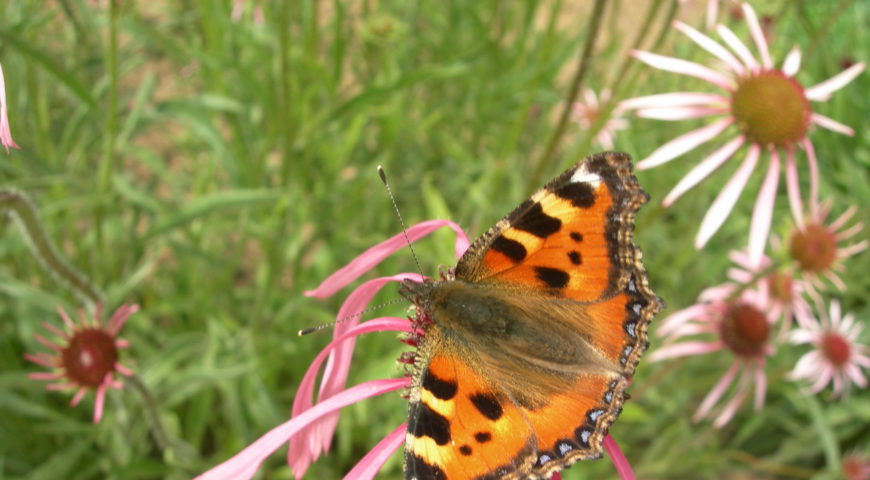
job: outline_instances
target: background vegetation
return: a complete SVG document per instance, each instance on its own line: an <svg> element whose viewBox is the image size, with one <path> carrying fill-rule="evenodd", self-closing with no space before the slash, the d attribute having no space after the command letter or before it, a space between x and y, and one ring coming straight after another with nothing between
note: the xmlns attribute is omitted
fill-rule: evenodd
<svg viewBox="0 0 870 480"><path fill-rule="evenodd" d="M28 192L60 251L107 293L107 309L134 302L142 306L121 333L132 345L122 358L150 388L170 436L190 444L192 452L162 451L151 436L141 396L130 387L108 396L106 416L100 424L91 423L92 396L71 410L67 393L47 392L25 374L36 370L21 354L43 349L33 338L41 322L59 323L54 307L79 308L73 292L43 271L14 222L0 224L0 478L187 478L223 460L287 418L300 376L330 335L296 336L298 329L332 320L342 297L320 302L301 295L369 246L399 231L399 224L374 168L384 165L406 222L449 217L477 236L527 196L529 181L539 184L598 148L573 122L559 140L553 160L542 163L581 52L592 2L544 1L421 2L417 1L243 2L235 20L230 1L133 2L20 0L0 3L0 48L13 135L22 148L0 158L0 183ZM767 370L771 386L764 409L755 413L746 405L724 429L691 422L691 413L731 362L726 354L662 363L642 362L624 413L611 430L641 478L839 478L841 455L856 449L870 454L870 394L855 390L847 400L832 401L829 390L808 397L784 378L799 355L794 349L774 357ZM673 311L693 303L702 288L724 282L729 250L745 245L751 211L762 173L756 172L730 220L702 252L691 246L700 218L731 173L720 173L665 211L658 203L684 173L714 147L705 147L667 165L637 175L654 200L639 215L637 233L654 288ZM706 90L699 82L644 67L626 55L649 20L642 47L659 53L709 61L707 54L666 25L673 15L701 28L705 2L611 1L607 7L585 85L597 90L618 83L619 98L681 90ZM843 63L870 59L870 4L863 1L818 2L779 0L752 4L769 19L774 58L780 59L796 44L805 52L799 81L810 86L843 70ZM857 204L866 224L870 199L870 76L866 72L818 110L856 129L854 138L820 130L810 133L821 161L822 195L835 199L835 213ZM307 478L338 478L407 415L403 398L387 395L344 409L330 457L315 463ZM370 335L359 341L349 384L398 374L395 360L404 348L391 334ZM615 145L638 159L701 122L634 120ZM849 262L841 302L862 321L869 317L867 253ZM452 234L442 231L415 246L427 273L452 263ZM615 478L610 461L575 465L564 478ZM401 252L377 268L379 275L415 270L410 256ZM262 478L292 478L280 452L262 468ZM781 189L773 229L781 234L790 226L785 195ZM400 478L401 460L396 454L380 473L383 478ZM725 6L720 17L747 39L745 27ZM396 304L382 313L400 315L404 307ZM397 297L391 288L375 302Z"/></svg>

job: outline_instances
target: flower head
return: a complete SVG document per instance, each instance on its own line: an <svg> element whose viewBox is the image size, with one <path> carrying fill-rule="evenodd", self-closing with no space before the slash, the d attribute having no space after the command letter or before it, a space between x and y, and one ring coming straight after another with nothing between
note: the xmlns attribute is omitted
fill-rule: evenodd
<svg viewBox="0 0 870 480"><path fill-rule="evenodd" d="M870 457L867 455L856 451L845 455L842 461L842 471L846 480L870 480Z"/></svg>
<svg viewBox="0 0 870 480"><path fill-rule="evenodd" d="M11 134L8 117L8 111L5 87L5 82L2 67L0 64L0 142L5 148L8 155L9 151L9 148L20 148L14 141Z"/></svg>
<svg viewBox="0 0 870 480"><path fill-rule="evenodd" d="M723 405L714 421L714 425L718 428L728 423L749 393L750 387L754 384L754 406L757 411L763 405L766 393L766 380L764 369L766 357L773 353L771 334L773 319L769 312L769 307L758 292L733 284L726 284L710 288L701 293L698 304L676 312L663 320L657 335L666 337L665 344L651 354L651 360L656 361L683 356L700 355L722 351L729 352L733 358L730 368L704 399L693 417L696 422L711 415L713 408L733 383L737 382L733 396ZM685 339L696 335L703 335L713 340Z"/></svg>
<svg viewBox="0 0 870 480"><path fill-rule="evenodd" d="M603 113L602 106L606 106L610 101L611 94L609 88L601 91L600 99L591 89L586 88L583 92L583 101L574 102L571 119L579 124L582 129L587 130L593 127ZM610 115L600 128L594 140L604 149L610 150L614 148L615 135L618 130L625 130L628 126L628 121L621 117L622 110L618 107L608 114Z"/></svg>
<svg viewBox="0 0 870 480"><path fill-rule="evenodd" d="M775 67L762 28L752 7L744 2L741 7L761 60L756 58L739 38L727 27L719 25L716 30L728 48L682 22L675 22L673 26L723 63L727 73L689 61L636 50L632 55L652 67L701 79L720 89L720 93L679 92L629 99L622 103L623 108L636 110L639 116L663 120L680 120L707 117L716 119L712 123L666 143L636 165L641 169L651 168L668 162L717 137L728 135L729 139L692 169L663 200L667 207L734 156L742 146L748 146L745 158L707 212L696 237L696 248L702 248L725 221L764 153L769 157L766 173L757 198L749 234L749 256L753 263L760 261L769 231L783 153L785 158L785 178L792 213L797 220L802 210L799 188L797 150L805 149L809 173L811 201L817 198L818 173L816 157L808 135L811 126L816 125L842 134L853 135L852 129L814 111L810 102L824 101L863 71L866 64L859 63L820 84L806 88L796 78L801 62L801 53L796 47L786 56L781 66Z"/></svg>
<svg viewBox="0 0 870 480"><path fill-rule="evenodd" d="M58 308L58 312L64 321L66 330L59 329L48 323L42 324L46 329L60 338L60 342L53 342L38 334L34 335L36 339L55 353L25 354L26 358L34 363L50 368L52 372L29 373L30 378L57 382L46 386L47 390L78 389L71 402L73 406L77 405L87 391L92 390L96 393L93 422L98 423L102 416L106 389L110 387L121 389L121 382L115 379L115 372L128 376L133 373L118 362L119 350L130 345L124 340L118 339L117 336L125 321L140 308L136 305L124 305L117 309L104 327L100 322L101 308L98 304L95 318L90 321L82 311L79 324L74 323L63 309Z"/></svg>
<svg viewBox="0 0 870 480"><path fill-rule="evenodd" d="M867 239L847 245L842 245L857 235L863 228L863 223L858 222L847 228L847 224L858 209L853 205L834 221L827 223L827 219L831 209L831 202L827 201L818 206L813 206L808 216L799 223L788 239L788 250L791 257L797 264L808 286L821 290L826 286L820 279L824 276L840 290L845 290L845 285L837 273L845 268L842 261L867 249L870 243Z"/></svg>
<svg viewBox="0 0 870 480"><path fill-rule="evenodd" d="M808 390L812 393L817 393L830 383L833 383L834 396L844 395L851 382L863 389L867 386L867 380L860 368L870 368L870 350L857 342L863 326L850 314L842 315L839 302L835 300L830 303L829 315L820 307L820 321L813 320L802 323L801 327L791 332L791 341L796 344L810 344L815 348L801 358L789 376L793 379L807 380L812 382Z"/></svg>

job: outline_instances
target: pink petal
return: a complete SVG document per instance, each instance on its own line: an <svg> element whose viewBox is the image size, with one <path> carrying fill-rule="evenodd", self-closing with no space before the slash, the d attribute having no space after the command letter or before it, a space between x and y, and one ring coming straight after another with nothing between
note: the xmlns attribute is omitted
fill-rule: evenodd
<svg viewBox="0 0 870 480"><path fill-rule="evenodd" d="M832 131L850 136L854 136L854 130L850 127L834 120L826 116L816 113L811 113L811 123L815 124Z"/></svg>
<svg viewBox="0 0 870 480"><path fill-rule="evenodd" d="M643 62L655 68L674 73L686 75L701 79L720 87L726 90L730 91L732 87L732 81L720 73L702 65L692 62L680 59L637 50L632 50L631 55Z"/></svg>
<svg viewBox="0 0 870 480"><path fill-rule="evenodd" d="M350 388L334 396L271 430L236 455L197 477L198 480L211 480L224 479L239 480L252 478L264 460L301 429L317 421L323 416L331 413L343 407L373 396L408 387L408 379L401 378L369 381Z"/></svg>
<svg viewBox="0 0 870 480"><path fill-rule="evenodd" d="M748 49L730 29L721 24L717 26L717 32L720 36L737 55L743 62L746 67L751 71L757 71L760 66Z"/></svg>
<svg viewBox="0 0 870 480"><path fill-rule="evenodd" d="M747 390L745 387L740 389L728 403L724 406L722 411L718 417L714 421L713 425L717 428L721 428L731 420L739 407L745 399L747 394Z"/></svg>
<svg viewBox="0 0 870 480"><path fill-rule="evenodd" d="M801 142L807 154L808 161L810 172L810 203L811 209L815 209L819 203L819 174L817 158L815 154L814 147L811 141L807 137Z"/></svg>
<svg viewBox="0 0 870 480"><path fill-rule="evenodd" d="M720 341L709 342L697 341L687 341L659 348L650 355L650 361L658 361L683 356L704 354L723 349L724 344Z"/></svg>
<svg viewBox="0 0 870 480"><path fill-rule="evenodd" d="M76 393L71 400L70 405L72 406L76 406L79 404L87 390L84 388L79 388L79 389Z"/></svg>
<svg viewBox="0 0 870 480"><path fill-rule="evenodd" d="M755 385L754 408L759 411L763 406L766 395L767 383L763 368L764 360L758 360L754 373L756 385Z"/></svg>
<svg viewBox="0 0 870 480"><path fill-rule="evenodd" d="M45 346L57 352L61 352L62 348L45 338L39 334L34 334L34 338L40 343Z"/></svg>
<svg viewBox="0 0 870 480"><path fill-rule="evenodd" d="M657 149L645 159L637 163L637 168L641 170L652 168L667 162L681 155L710 140L718 135L728 127L733 122L733 118L723 118L711 124L687 133L668 142Z"/></svg>
<svg viewBox="0 0 870 480"><path fill-rule="evenodd" d="M42 326L46 329L60 337L65 340L69 340L71 337L67 334L61 330L55 327L47 322L42 322Z"/></svg>
<svg viewBox="0 0 870 480"><path fill-rule="evenodd" d="M723 223L733 208L755 167L758 159L760 150L758 145L752 144L745 160L729 181L708 210L703 220L695 241L696 248L702 248Z"/></svg>
<svg viewBox="0 0 870 480"><path fill-rule="evenodd" d="M98 423L101 419L104 409L105 396L107 386L104 384L98 387L96 391L96 395L94 408L94 412L93 423Z"/></svg>
<svg viewBox="0 0 870 480"><path fill-rule="evenodd" d="M621 480L633 480L636 478L630 464L615 441L610 434L607 434L603 441L603 447L605 451L611 459Z"/></svg>
<svg viewBox="0 0 870 480"><path fill-rule="evenodd" d="M731 383L738 372L740 365L738 362L733 362L730 368L703 400L693 417L693 421L697 422L702 418L704 418L716 402L721 398L725 391Z"/></svg>
<svg viewBox="0 0 870 480"><path fill-rule="evenodd" d="M61 307L57 307L57 311L64 321L65 324L70 331L75 331L76 327L74 323L70 318L66 312Z"/></svg>
<svg viewBox="0 0 870 480"><path fill-rule="evenodd" d="M110 319L107 324L107 328L112 335L116 335L130 316L139 311L139 306L134 304L135 305L123 305L116 310Z"/></svg>
<svg viewBox="0 0 870 480"><path fill-rule="evenodd" d="M344 480L372 480L386 461L404 442L407 431L407 424L403 423L383 439L361 460L356 464L352 470L345 475Z"/></svg>
<svg viewBox="0 0 870 480"><path fill-rule="evenodd" d="M765 37L755 12L748 3L743 3L741 6L748 24L751 35L752 36L761 55L763 67L768 70L773 68L773 64Z"/></svg>
<svg viewBox="0 0 870 480"><path fill-rule="evenodd" d="M785 75L792 77L797 74L800 68L801 60L801 54L800 50L795 46L789 53L786 57L783 63L782 70Z"/></svg>
<svg viewBox="0 0 870 480"><path fill-rule="evenodd" d="M833 77L814 86L806 89L805 94L807 99L815 101L823 101L828 100L833 92L839 90L849 83L862 72L866 66L864 62L860 62Z"/></svg>
<svg viewBox="0 0 870 480"><path fill-rule="evenodd" d="M797 167L793 150L787 150L786 176L786 180L789 203L793 219L798 229L803 228L803 205L800 196L800 192Z"/></svg>
<svg viewBox="0 0 870 480"><path fill-rule="evenodd" d="M60 366L56 357L47 355L43 353L34 355L32 354L24 354L24 358L36 364L50 368L56 368Z"/></svg>
<svg viewBox="0 0 870 480"><path fill-rule="evenodd" d="M46 385L45 389L49 391L54 391L67 390L73 388L78 388L78 385L72 382L66 382L64 383L59 383ZM80 399L85 393L87 390L81 387L71 403L72 406L75 406L78 402L76 398Z"/></svg>
<svg viewBox="0 0 870 480"><path fill-rule="evenodd" d="M768 170L759 192L754 209L751 222L749 238L748 251L750 262L754 269L759 268L770 229L778 184L780 165L779 153L774 149L771 153L771 158Z"/></svg>
<svg viewBox="0 0 870 480"><path fill-rule="evenodd" d="M116 362L115 366L115 370L116 370L123 375L128 376L132 376L133 372L129 369L121 364Z"/></svg>
<svg viewBox="0 0 870 480"><path fill-rule="evenodd" d="M709 30L716 22L717 17L718 13L719 0L708 0L707 4L706 13L706 26Z"/></svg>
<svg viewBox="0 0 870 480"><path fill-rule="evenodd" d="M713 55L724 62L738 75L743 75L746 71L736 58L726 49L710 38L684 23L679 21L674 21L673 26L693 40L693 41Z"/></svg>
<svg viewBox="0 0 870 480"><path fill-rule="evenodd" d="M331 275L319 285L316 289L304 292L306 296L321 298L328 297L374 267L391 254L407 246L407 242L404 234L400 233L370 248L343 267ZM455 249L457 256L461 256L467 248L469 244L468 238L458 225L446 220L431 220L414 225L407 229L408 240L412 243L440 228L446 226L454 230L457 234Z"/></svg>
<svg viewBox="0 0 870 480"><path fill-rule="evenodd" d="M64 375L59 373L38 372L27 373L27 377L36 380L47 381L51 381L58 380L64 378Z"/></svg>
<svg viewBox="0 0 870 480"><path fill-rule="evenodd" d="M665 108L654 108L638 109L636 113L638 117L668 121L676 121L724 114L728 112L728 108L724 107L667 107Z"/></svg>
<svg viewBox="0 0 870 480"><path fill-rule="evenodd" d="M687 174L683 177L680 181L668 194L663 201L663 205L667 207L673 204L680 196L693 187L717 169L727 160L743 145L745 138L743 135L739 135L718 149L697 165Z"/></svg>
<svg viewBox="0 0 870 480"><path fill-rule="evenodd" d="M633 98L620 102L619 108L626 110L645 108L661 108L703 105L718 106L718 105L727 106L729 102L728 98L717 94L689 92L676 92L672 93L660 94Z"/></svg>
<svg viewBox="0 0 870 480"><path fill-rule="evenodd" d="M673 329L701 316L705 313L707 308L706 305L700 304L696 304L671 314L662 321L657 330L656 334L660 337L668 335Z"/></svg>
<svg viewBox="0 0 870 480"><path fill-rule="evenodd" d="M0 64L0 142L5 148L8 155L10 147L18 149L20 148L13 140L9 124L7 102L4 77L2 67Z"/></svg>

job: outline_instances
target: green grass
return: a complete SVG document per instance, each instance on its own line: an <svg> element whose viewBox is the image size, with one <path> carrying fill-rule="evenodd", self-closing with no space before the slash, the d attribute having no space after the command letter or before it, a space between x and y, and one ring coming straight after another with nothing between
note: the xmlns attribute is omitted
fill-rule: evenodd
<svg viewBox="0 0 870 480"><path fill-rule="evenodd" d="M302 295L369 246L399 231L399 224L374 168L383 164L406 222L448 217L476 236L528 196L528 183L540 168L539 184L593 151L588 134L569 124L553 157L541 166L585 41L590 2L405 2L264 2L265 24L255 25L248 10L238 23L231 20L228 1L123 2L112 10L80 0L49 2L23 0L0 5L0 48L13 135L22 148L0 158L0 183L28 193L59 251L105 293L108 309L132 302L142 306L121 333L133 345L121 358L147 384L169 437L188 443L192 452L163 451L152 435L141 395L131 386L108 396L105 420L91 424L92 397L69 409L69 394L48 392L25 375L38 369L21 355L43 349L33 338L44 320L57 325L56 305L73 311L82 305L72 291L42 269L14 221L0 222L0 478L189 478L233 454L288 417L297 385L309 362L329 340L329 333L298 338L297 330L333 320L344 295L322 302ZM784 377L805 349L782 345L766 368L771 389L760 413L745 405L724 429L691 422L691 414L732 360L725 354L658 363L642 361L624 412L611 431L641 478L838 478L840 457L855 448L870 454L870 395L858 389L846 400L831 400L830 389L809 397ZM738 163L733 161L666 211L658 203L687 170L715 147L711 144L637 177L653 199L639 214L636 233L654 287L672 311L693 304L702 288L724 282L729 250L745 246L754 197L767 163L762 162L729 220L702 252L691 245L704 212ZM870 59L870 5L863 1L809 2L755 1L759 15L772 15L772 54L779 60L796 44L806 52L798 81L811 86L841 71L843 61ZM820 158L822 197L832 197L837 213L857 204L861 221L870 222L870 98L870 76L866 72L815 110L856 129L854 138L816 128L810 135ZM644 67L625 58L655 1L609 1L584 84L597 90L618 83L620 98L682 90L711 90L700 82ZM330 456L315 463L307 478L338 478L406 416L406 403L397 395L387 395L344 409ZM403 349L392 334L375 334L359 340L348 384L398 375L395 360ZM635 119L617 138L617 148L640 160L668 140L702 124ZM664 24L674 4L662 1L642 48L708 63L709 55ZM847 262L846 292L830 292L863 322L870 317L867 252ZM427 274L454 263L452 234L440 232L414 246ZM607 459L574 466L564 478L616 478ZM365 278L415 270L411 256L401 251ZM261 478L292 478L280 450L262 468ZM791 227L782 181L773 228L782 237ZM398 454L381 470L382 479L402 476ZM702 5L676 15L700 26ZM722 18L748 39L743 24L724 13ZM402 315L404 305L385 307L383 314ZM389 287L375 302L398 297Z"/></svg>

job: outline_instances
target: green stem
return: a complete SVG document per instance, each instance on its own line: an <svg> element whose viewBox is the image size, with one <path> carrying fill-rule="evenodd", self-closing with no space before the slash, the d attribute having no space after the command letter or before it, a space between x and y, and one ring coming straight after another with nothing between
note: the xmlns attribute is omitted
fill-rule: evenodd
<svg viewBox="0 0 870 480"><path fill-rule="evenodd" d="M581 54L579 63L571 84L557 125L534 172L531 176L527 188L528 193L533 192L541 182L540 178L544 172L548 170L560 140L566 130L573 104L576 100L583 80L589 68L590 59L602 20L606 0L596 0L595 4L586 29L585 44Z"/></svg>
<svg viewBox="0 0 870 480"><path fill-rule="evenodd" d="M142 379L135 374L125 377L129 384L139 395L143 404L146 416L149 422L152 435L157 446L162 452L172 452L176 454L178 458L185 462L195 457L196 453L190 445L182 441L170 438L159 414L159 410L153 395Z"/></svg>
<svg viewBox="0 0 870 480"><path fill-rule="evenodd" d="M59 253L48 237L44 227L32 203L24 193L11 188L0 188L0 209L4 210L8 209L25 236L32 252L46 271L55 276L61 281L69 286L78 297L93 311L95 306L104 302L102 293L90 282L86 276L71 266Z"/></svg>
<svg viewBox="0 0 870 480"><path fill-rule="evenodd" d="M282 153L281 186L287 186L291 175L291 168L293 161L293 155L294 131L292 123L292 83L290 31L292 27L291 22L291 10L296 2L279 2L277 27L278 33L279 63L280 72L279 77L280 103L279 120L281 126L280 133L282 137Z"/></svg>
<svg viewBox="0 0 870 480"><path fill-rule="evenodd" d="M100 196L106 194L109 188L110 180L116 155L117 120L119 75L118 70L118 0L109 0L109 24L106 57L106 68L109 81L105 120L104 143L103 157L98 169L98 186L97 191ZM99 202L96 213L96 221L98 246L102 249L103 237L103 224L102 220L104 203Z"/></svg>

